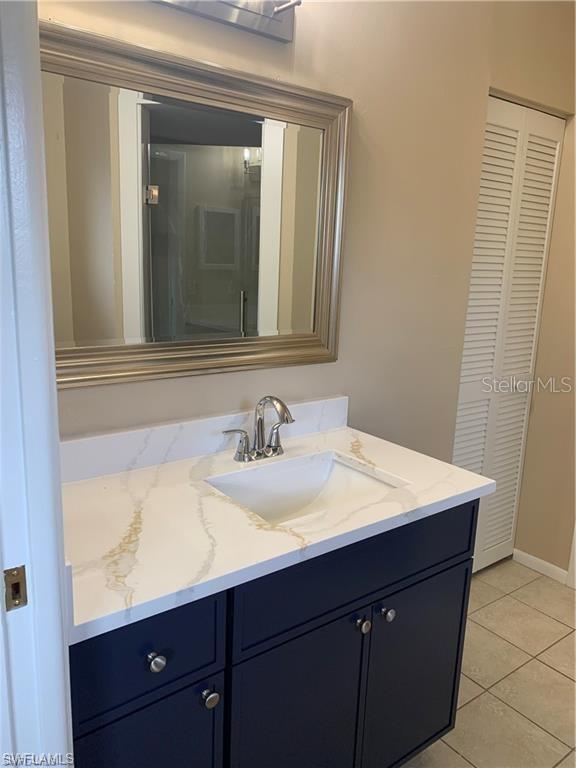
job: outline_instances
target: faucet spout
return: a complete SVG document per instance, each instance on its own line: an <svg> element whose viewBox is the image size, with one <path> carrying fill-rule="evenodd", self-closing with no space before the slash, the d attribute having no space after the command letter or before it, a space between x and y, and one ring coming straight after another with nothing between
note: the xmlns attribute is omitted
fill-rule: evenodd
<svg viewBox="0 0 576 768"><path fill-rule="evenodd" d="M272 453L269 455L280 455L282 452L278 431L280 425L293 423L294 419L291 414L289 409L283 401L277 397L272 395L267 395L260 399L256 406L255 413L255 424L253 449L259 455L265 454L270 446ZM269 440L267 445L265 438L265 426L264 422L265 410L268 405L273 406L279 419L272 429L271 436L272 440Z"/></svg>

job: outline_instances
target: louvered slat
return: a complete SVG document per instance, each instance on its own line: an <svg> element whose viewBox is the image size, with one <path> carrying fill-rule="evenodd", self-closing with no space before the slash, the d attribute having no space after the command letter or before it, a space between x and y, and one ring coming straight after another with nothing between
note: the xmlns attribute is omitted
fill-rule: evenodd
<svg viewBox="0 0 576 768"><path fill-rule="evenodd" d="M501 396L498 402L493 444L490 457L487 462L487 473L496 480L497 485L496 492L486 500L483 512L484 516L484 536L481 548L487 550L508 540L512 536L519 485L524 439L525 425L529 401L527 395L512 394Z"/></svg>
<svg viewBox="0 0 576 768"><path fill-rule="evenodd" d="M485 132L484 148L473 257L461 374L462 383L476 382L494 374L494 367L499 317L502 300L505 260L510 228L511 202L516 161L518 150L518 131L488 122Z"/></svg>
<svg viewBox="0 0 576 768"><path fill-rule="evenodd" d="M526 156L527 168L531 168L535 162L543 175L537 178L548 179L547 186L534 187L534 174L528 171L524 174L521 185L517 235L512 257L512 266L508 302L507 325L504 335L504 347L501 372L505 376L529 376L533 373L538 314L544 272L545 254L552 202L552 180L555 174L559 148L558 142L529 134L526 144ZM535 211L541 218L535 220Z"/></svg>
<svg viewBox="0 0 576 768"><path fill-rule="evenodd" d="M489 411L489 399L472 402L462 403L458 407L453 459L455 464L471 471L479 473L483 471L485 445Z"/></svg>

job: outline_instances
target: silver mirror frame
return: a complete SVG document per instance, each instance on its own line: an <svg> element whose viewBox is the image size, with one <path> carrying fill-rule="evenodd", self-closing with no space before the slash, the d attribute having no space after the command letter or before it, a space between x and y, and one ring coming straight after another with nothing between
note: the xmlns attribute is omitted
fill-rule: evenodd
<svg viewBox="0 0 576 768"><path fill-rule="evenodd" d="M337 354L342 235L349 121L352 102L348 99L285 83L175 56L171 54L134 45L51 22L40 22L41 70L241 112L252 112L276 119L322 129L324 133L322 157L314 333L227 340L64 348L56 351L57 386L64 388L260 368L336 361Z"/></svg>

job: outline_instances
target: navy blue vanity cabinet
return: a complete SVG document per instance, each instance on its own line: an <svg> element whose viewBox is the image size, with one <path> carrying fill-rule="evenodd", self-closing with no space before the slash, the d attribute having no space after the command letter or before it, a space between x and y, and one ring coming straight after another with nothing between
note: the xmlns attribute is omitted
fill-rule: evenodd
<svg viewBox="0 0 576 768"><path fill-rule="evenodd" d="M184 686L187 682L221 671L225 663L225 628L226 594L221 594L175 608L73 645L69 651L70 661L72 712L75 735L79 735L124 715L136 700L141 705Z"/></svg>
<svg viewBox="0 0 576 768"><path fill-rule="evenodd" d="M397 591L389 590L378 601L284 643L235 666L232 673L231 700L231 768L390 768L399 765L454 727L467 601L471 572L471 561L465 561L421 580L410 580L410 585Z"/></svg>
<svg viewBox="0 0 576 768"><path fill-rule="evenodd" d="M470 581L478 502L473 501L313 558L215 595L71 646L70 659L76 768L292 768L396 768L451 729L454 724Z"/></svg>
<svg viewBox="0 0 576 768"><path fill-rule="evenodd" d="M212 708L208 708L209 697L224 689L224 675L221 673L159 700L76 740L74 744L75 768L165 768L222 768L223 730L223 702Z"/></svg>
<svg viewBox="0 0 576 768"><path fill-rule="evenodd" d="M477 502L470 502L341 548L319 557L307 559L298 564L242 585L233 590L233 611L234 617L232 654L235 662L246 659L256 652L261 652L315 624L325 623L346 605L354 606L360 599L371 604L383 589L424 573L430 573L448 563L471 558L474 544Z"/></svg>
<svg viewBox="0 0 576 768"><path fill-rule="evenodd" d="M221 768L223 748L223 711L226 621L226 593L190 603L73 645L70 649L70 667L75 760L75 768L144 768L169 765L197 768Z"/></svg>
<svg viewBox="0 0 576 768"><path fill-rule="evenodd" d="M478 502L471 502L240 586L233 591L230 708L230 768L392 768L405 762L454 726Z"/></svg>
<svg viewBox="0 0 576 768"><path fill-rule="evenodd" d="M235 666L232 671L231 745L231 768L352 768L355 753L363 653L366 635L362 633L361 614L351 614L332 622Z"/></svg>
<svg viewBox="0 0 576 768"><path fill-rule="evenodd" d="M388 596L374 606L367 677L367 691L363 733L362 768L387 768L402 762L453 727L456 710L461 655L466 614L471 565L468 561Z"/></svg>

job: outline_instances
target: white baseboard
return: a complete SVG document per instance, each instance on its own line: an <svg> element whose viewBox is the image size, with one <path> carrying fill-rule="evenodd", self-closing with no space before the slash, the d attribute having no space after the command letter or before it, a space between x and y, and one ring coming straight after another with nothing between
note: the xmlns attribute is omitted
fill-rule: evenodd
<svg viewBox="0 0 576 768"><path fill-rule="evenodd" d="M553 579L563 584L567 584L568 576L568 571L548 562L515 548L513 554L513 559L521 564Z"/></svg>

